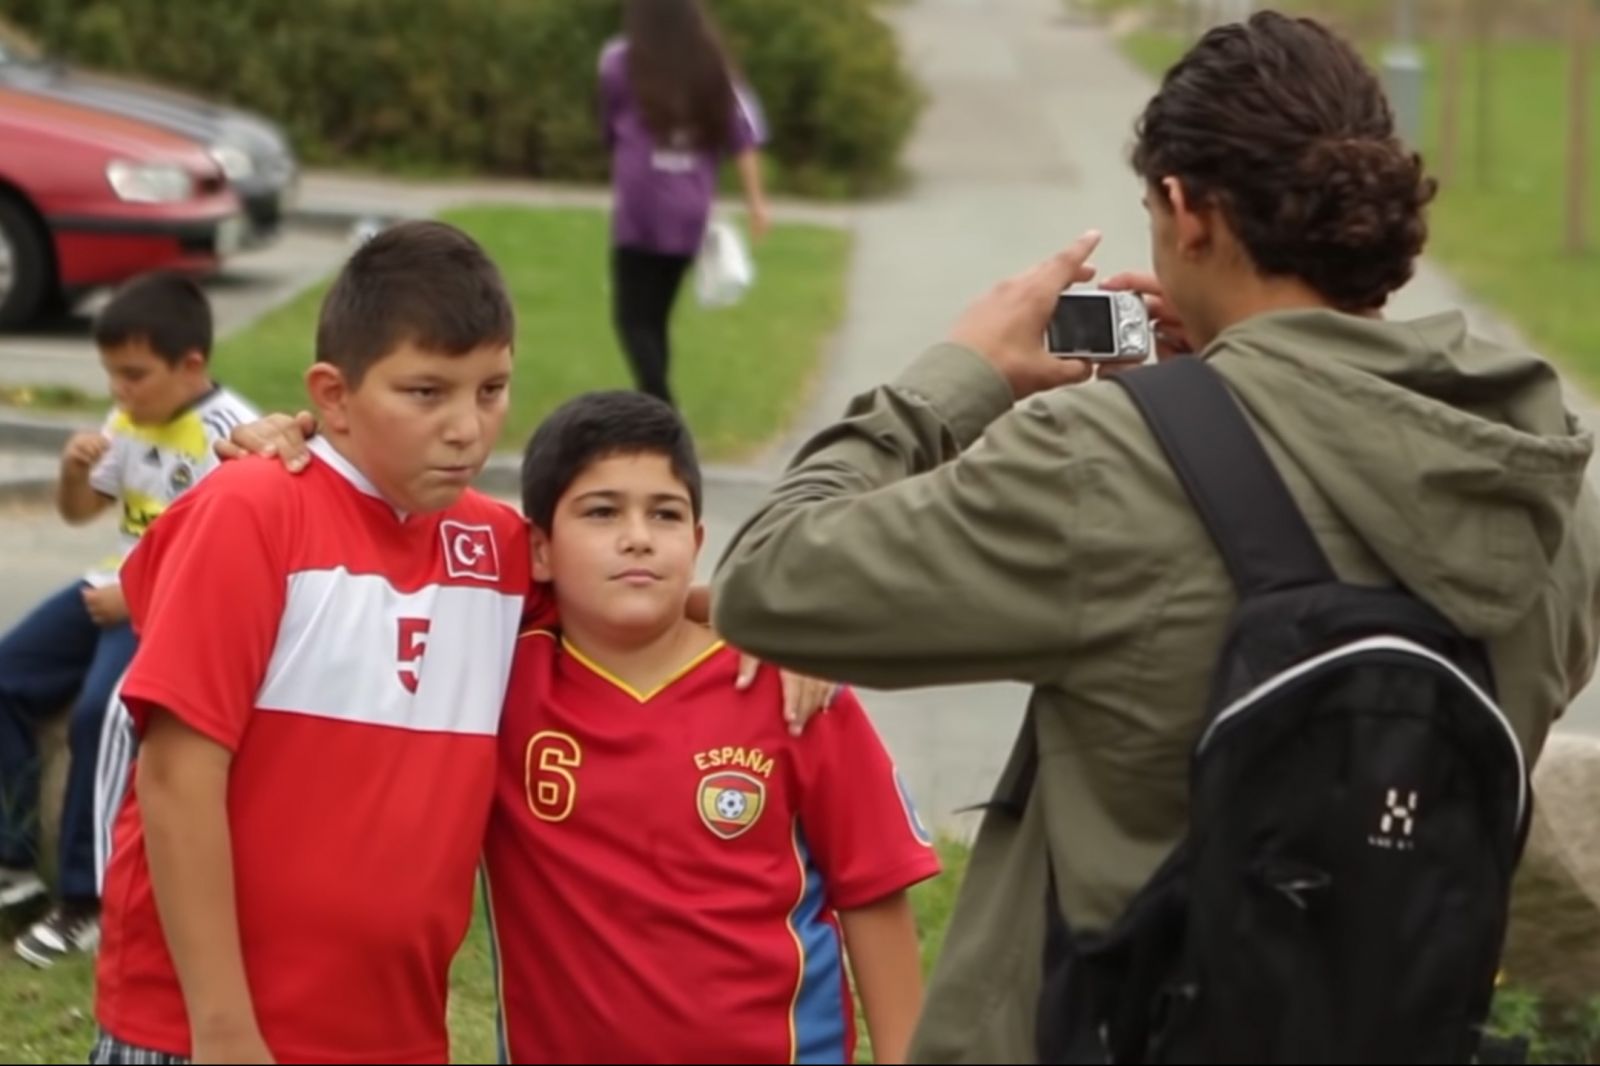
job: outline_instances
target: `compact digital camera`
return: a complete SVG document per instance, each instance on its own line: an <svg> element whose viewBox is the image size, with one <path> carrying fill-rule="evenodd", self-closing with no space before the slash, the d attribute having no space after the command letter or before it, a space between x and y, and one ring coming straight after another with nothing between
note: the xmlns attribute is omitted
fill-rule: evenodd
<svg viewBox="0 0 1600 1066"><path fill-rule="evenodd" d="M1155 351L1154 331L1143 298L1135 292L1114 292L1097 289L1070 289L1061 293L1046 331L1045 346L1053 355L1100 361L1143 361Z"/></svg>

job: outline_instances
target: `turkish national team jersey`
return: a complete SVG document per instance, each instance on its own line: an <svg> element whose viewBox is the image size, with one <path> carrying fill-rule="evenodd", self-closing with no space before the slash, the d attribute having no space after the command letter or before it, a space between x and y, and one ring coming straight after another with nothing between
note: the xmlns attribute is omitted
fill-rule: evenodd
<svg viewBox="0 0 1600 1066"><path fill-rule="evenodd" d="M780 680L769 668L746 693L735 690L738 654L720 644L648 697L612 679L546 630L520 637L502 727L496 794L484 858L499 965L503 1036L513 1062L848 1062L853 1054L855 1028L836 910L863 906L939 872L938 860L884 747L855 697L845 691L795 739L782 721Z"/></svg>
<svg viewBox="0 0 1600 1066"><path fill-rule="evenodd" d="M471 491L444 512L402 517L329 445L318 441L316 463L296 477L274 460L250 459L226 464L173 504L129 557L122 578L141 643L121 692L141 731L153 707L164 709L233 752L228 800L238 917L248 981L263 1037L279 1062L443 1062L447 1059L446 1000L449 965L469 926L475 875L492 794L496 733L529 576L526 525L513 510ZM185 1056L191 1048L182 992L157 918L136 787L120 814L104 892L104 928L97 973L97 1017L103 1028L124 1042Z"/></svg>

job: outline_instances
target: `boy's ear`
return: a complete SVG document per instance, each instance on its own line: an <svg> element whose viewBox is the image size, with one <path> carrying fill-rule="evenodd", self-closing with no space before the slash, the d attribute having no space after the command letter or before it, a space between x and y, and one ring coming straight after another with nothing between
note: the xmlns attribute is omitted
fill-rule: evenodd
<svg viewBox="0 0 1600 1066"><path fill-rule="evenodd" d="M550 537L536 525L531 525L530 530L530 539L532 555L532 575L535 581L542 583L549 583L554 579L550 559Z"/></svg>
<svg viewBox="0 0 1600 1066"><path fill-rule="evenodd" d="M705 536L705 527L703 522L697 522L695 531L696 556L703 549Z"/></svg>
<svg viewBox="0 0 1600 1066"><path fill-rule="evenodd" d="M305 383L308 396L319 415L318 422L329 431L340 433L348 432L349 424L347 413L348 400L353 392L340 369L328 363L314 362L305 373Z"/></svg>
<svg viewBox="0 0 1600 1066"><path fill-rule="evenodd" d="M177 369L190 372L204 372L208 364L208 360L205 354L195 348L185 352L180 360Z"/></svg>

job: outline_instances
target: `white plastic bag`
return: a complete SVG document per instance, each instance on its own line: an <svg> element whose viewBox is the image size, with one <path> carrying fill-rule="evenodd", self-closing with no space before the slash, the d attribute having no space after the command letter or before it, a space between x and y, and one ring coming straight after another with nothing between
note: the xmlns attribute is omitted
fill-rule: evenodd
<svg viewBox="0 0 1600 1066"><path fill-rule="evenodd" d="M725 220L712 220L708 225L703 243L696 262L696 289L700 305L709 308L727 307L738 303L753 285L755 277L754 263L744 239L735 226Z"/></svg>

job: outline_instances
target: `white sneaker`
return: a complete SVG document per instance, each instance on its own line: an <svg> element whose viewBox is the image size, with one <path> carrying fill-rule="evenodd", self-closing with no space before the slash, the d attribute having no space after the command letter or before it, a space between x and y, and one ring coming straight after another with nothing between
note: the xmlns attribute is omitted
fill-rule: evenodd
<svg viewBox="0 0 1600 1066"><path fill-rule="evenodd" d="M20 905L46 893L47 887L34 871L0 866L0 910L7 909Z"/></svg>

